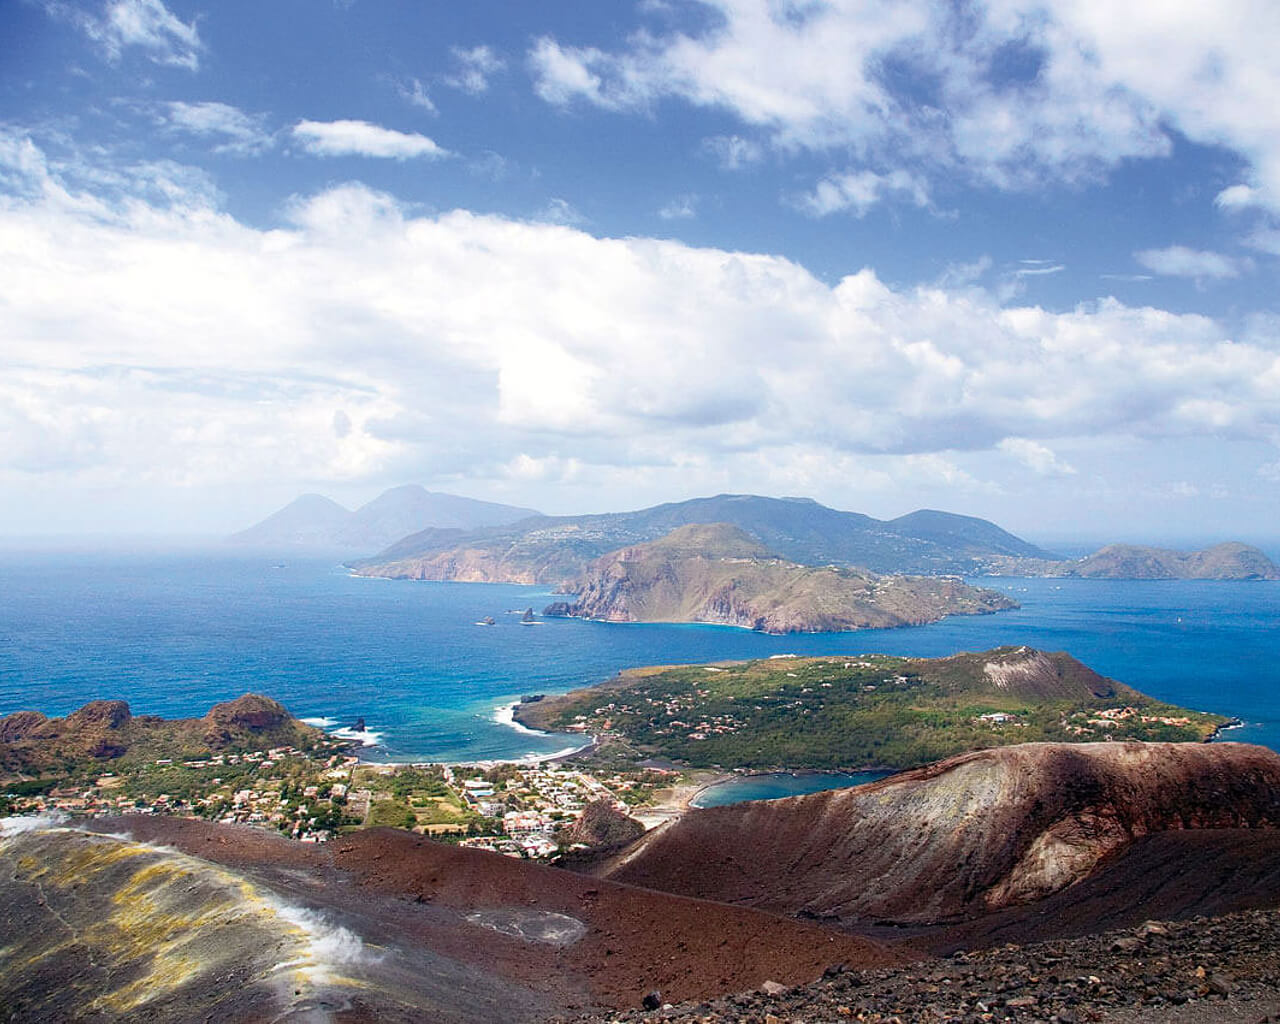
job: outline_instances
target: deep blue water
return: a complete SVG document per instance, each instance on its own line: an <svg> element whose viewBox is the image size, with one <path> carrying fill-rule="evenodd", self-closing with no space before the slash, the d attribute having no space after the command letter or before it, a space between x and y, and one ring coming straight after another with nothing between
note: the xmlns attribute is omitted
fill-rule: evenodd
<svg viewBox="0 0 1280 1024"><path fill-rule="evenodd" d="M1013 643L1069 651L1099 671L1165 700L1240 717L1249 725L1227 736L1280 748L1280 583L987 580L1024 603L1020 610L899 630L773 637L725 627L605 624L555 619L524 627L507 609L540 608L552 598L546 589L501 585L437 584L352 578L333 562L292 559L281 569L265 558L219 554L113 555L7 553L0 568L0 713L28 707L59 715L99 697L125 697L137 713L192 715L249 690L275 696L301 716L325 717L345 726L361 716L385 743L371 755L387 759L469 759L507 757L564 748L564 739L526 734L492 720L496 707L526 693L560 691L599 681L627 666L794 654L882 652L934 656ZM487 614L498 620L493 628L474 625Z"/></svg>
<svg viewBox="0 0 1280 1024"><path fill-rule="evenodd" d="M852 773L830 772L786 773L778 772L736 778L711 786L698 793L690 805L700 808L714 807L749 801L775 799L807 794L831 789L846 788L876 781L887 776L887 772L860 772Z"/></svg>

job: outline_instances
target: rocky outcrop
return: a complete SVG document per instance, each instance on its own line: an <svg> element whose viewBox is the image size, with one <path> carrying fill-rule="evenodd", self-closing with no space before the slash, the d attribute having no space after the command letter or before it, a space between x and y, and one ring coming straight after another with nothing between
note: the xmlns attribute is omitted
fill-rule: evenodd
<svg viewBox="0 0 1280 1024"><path fill-rule="evenodd" d="M630 842L643 835L645 829L643 824L615 807L611 800L602 798L588 803L577 820L560 834L562 845L571 846L581 844L594 850L606 850L615 848Z"/></svg>
<svg viewBox="0 0 1280 1024"><path fill-rule="evenodd" d="M58 720L33 711L20 711L0 718L0 774L38 774L67 771L118 758L146 759L197 756L216 751L266 749L275 746L308 747L325 737L322 731L298 721L280 703L262 696L249 694L215 706L202 718L166 720L153 716L133 716L127 703L121 700L96 700Z"/></svg>
<svg viewBox="0 0 1280 1024"><path fill-rule="evenodd" d="M867 786L794 798L694 811L667 828L653 832L597 869L609 878L687 895L845 921L937 922L981 914L1044 897L1086 879L1103 861L1138 838L1166 830L1280 827L1280 754L1244 744L1027 744L965 754Z"/></svg>
<svg viewBox="0 0 1280 1024"><path fill-rule="evenodd" d="M247 694L232 701L215 705L204 718L205 730L203 739L212 749L221 749L252 736L278 737L284 742L293 742L296 722L282 704L261 695Z"/></svg>
<svg viewBox="0 0 1280 1024"><path fill-rule="evenodd" d="M907 664L924 679L955 695L1003 694L1031 701L1088 702L1098 699L1148 700L1144 696L1126 685L1101 675L1066 652L1046 652L1023 645L1003 647L983 652L967 652L937 659L911 659Z"/></svg>
<svg viewBox="0 0 1280 1024"><path fill-rule="evenodd" d="M621 549L594 561L582 578L569 586L580 595L562 611L571 616L616 622L699 622L738 626L769 633L828 632L922 624L953 614L984 613L1017 606L1004 595L967 586L959 580L916 577L884 577L864 570L802 566L770 554L747 533L729 524L683 526L658 541ZM547 612L562 610L553 604Z"/></svg>

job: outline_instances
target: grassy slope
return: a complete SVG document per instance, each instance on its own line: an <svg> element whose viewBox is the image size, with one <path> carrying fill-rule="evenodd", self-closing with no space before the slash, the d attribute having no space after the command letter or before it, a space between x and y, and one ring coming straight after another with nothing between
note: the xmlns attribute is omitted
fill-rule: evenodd
<svg viewBox="0 0 1280 1024"><path fill-rule="evenodd" d="M873 656L765 660L707 666L660 667L627 671L606 684L522 707L518 717L530 726L557 730L578 721L590 732L620 734L644 752L685 762L692 766L816 768L912 767L968 750L1029 741L1094 741L1108 737L1199 742L1228 720L1223 717L1173 708L1100 676L1063 653L1045 655L1018 647L995 651L936 660ZM1140 711L1110 728L1091 722L1101 710L1127 707ZM1140 721L1142 715L1187 718L1185 725ZM1016 722L985 722L979 716L996 712L1014 714Z"/></svg>

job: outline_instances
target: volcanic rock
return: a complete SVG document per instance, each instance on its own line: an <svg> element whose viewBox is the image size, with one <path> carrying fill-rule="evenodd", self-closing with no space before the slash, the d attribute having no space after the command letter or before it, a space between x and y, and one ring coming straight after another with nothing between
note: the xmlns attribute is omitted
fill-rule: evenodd
<svg viewBox="0 0 1280 1024"><path fill-rule="evenodd" d="M1242 744L1111 744L1028 744L969 753L865 786L773 801L761 801L694 811L664 829L655 830L593 870L595 874L631 884L786 913L864 922L933 923L970 917L1043 898L1087 878L1104 860L1144 836L1168 830L1273 829L1280 824L1280 754Z"/></svg>

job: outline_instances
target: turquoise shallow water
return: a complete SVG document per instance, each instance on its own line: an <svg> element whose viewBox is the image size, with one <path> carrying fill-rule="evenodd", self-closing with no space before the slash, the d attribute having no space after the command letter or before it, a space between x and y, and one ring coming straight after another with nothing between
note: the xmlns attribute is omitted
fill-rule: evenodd
<svg viewBox="0 0 1280 1024"><path fill-rule="evenodd" d="M876 781L887 776L887 772L865 772L849 773L831 772L779 773L744 776L711 786L698 793L690 805L700 808L723 806L741 802L782 798L807 794L831 789L846 788Z"/></svg>
<svg viewBox="0 0 1280 1024"><path fill-rule="evenodd" d="M289 560L282 569L266 558L201 553L132 555L8 553L0 569L0 713L28 707L59 715L99 697L125 697L139 714L190 715L249 690L273 695L297 714L346 725L361 716L382 741L370 754L388 760L497 758L564 749L564 738L529 735L493 720L495 709L525 693L561 691L598 681L627 666L797 654L881 652L933 656L1012 643L1069 651L1096 669L1162 699L1241 717L1248 725L1227 736L1280 748L1280 583L987 580L1024 603L1020 610L899 630L772 637L726 627L604 624L554 619L523 627L509 609L542 608L552 597L546 588L354 579L332 561ZM474 625L487 614L496 618L493 628Z"/></svg>

